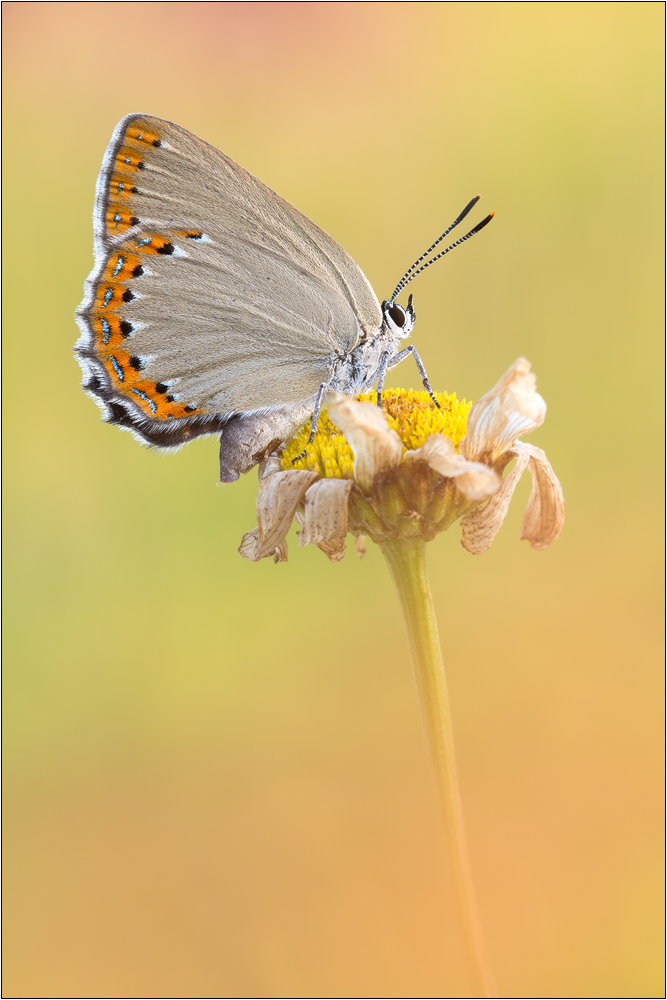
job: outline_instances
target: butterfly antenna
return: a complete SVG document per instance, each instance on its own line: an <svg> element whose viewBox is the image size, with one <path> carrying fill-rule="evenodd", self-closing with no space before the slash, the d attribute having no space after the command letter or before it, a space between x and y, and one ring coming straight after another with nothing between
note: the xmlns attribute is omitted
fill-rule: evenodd
<svg viewBox="0 0 667 1000"><path fill-rule="evenodd" d="M424 264L416 270L413 270L454 227L467 214L471 207L475 204L479 197L478 195L466 208L440 239L415 263L401 280L395 290L390 301L392 304L405 286L415 277L433 263L464 242L482 230L491 220L496 212L491 213L465 235L457 240Z"/></svg>
<svg viewBox="0 0 667 1000"><path fill-rule="evenodd" d="M476 195L467 205L451 225L445 231L413 264L406 272L400 281L390 301L393 303L411 273L459 223L464 219L474 206L480 199L482 195Z"/></svg>

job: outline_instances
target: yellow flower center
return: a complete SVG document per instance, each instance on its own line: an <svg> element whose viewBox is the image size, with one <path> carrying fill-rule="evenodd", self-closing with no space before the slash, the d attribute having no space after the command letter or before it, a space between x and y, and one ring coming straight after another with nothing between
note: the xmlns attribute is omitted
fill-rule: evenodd
<svg viewBox="0 0 667 1000"><path fill-rule="evenodd" d="M427 391L388 389L383 394L382 409L389 425L400 437L405 450L414 450L422 446L428 436L437 433L443 433L452 440L457 449L466 432L467 417L471 404L463 400L459 401L455 394L435 393L441 408L436 408ZM311 430L309 422L286 444L281 463L281 470L300 469L317 472L324 478L353 479L354 455L343 434L329 419L327 410L323 410L319 418L316 434L304 457L293 463L293 459L304 450ZM375 403L378 396L374 392L357 395L357 400Z"/></svg>

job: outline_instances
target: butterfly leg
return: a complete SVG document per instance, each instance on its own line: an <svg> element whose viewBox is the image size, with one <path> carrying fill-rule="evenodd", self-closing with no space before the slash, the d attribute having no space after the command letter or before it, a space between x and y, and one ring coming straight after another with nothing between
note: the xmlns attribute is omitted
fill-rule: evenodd
<svg viewBox="0 0 667 1000"><path fill-rule="evenodd" d="M437 408L441 408L437 400L433 391L423 364L414 346L410 345L402 351L389 360L388 367L391 368L395 366L405 359L411 352L417 366L424 386Z"/></svg>
<svg viewBox="0 0 667 1000"><path fill-rule="evenodd" d="M380 409L382 405L382 392L388 368L390 364L390 355L388 351L382 355L379 367L373 379L374 382L377 377L377 405Z"/></svg>
<svg viewBox="0 0 667 1000"><path fill-rule="evenodd" d="M326 383L321 383L318 389L312 418L311 425L311 430L305 447L301 453L292 460L293 464L305 457L308 448L314 439L317 429L322 399L326 385Z"/></svg>

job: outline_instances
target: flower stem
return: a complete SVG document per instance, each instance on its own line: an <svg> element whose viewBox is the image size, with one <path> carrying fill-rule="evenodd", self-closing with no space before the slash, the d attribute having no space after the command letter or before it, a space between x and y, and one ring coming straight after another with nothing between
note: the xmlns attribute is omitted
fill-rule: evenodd
<svg viewBox="0 0 667 1000"><path fill-rule="evenodd" d="M467 848L455 761L450 709L438 632L425 566L425 544L419 539L386 540L380 545L388 565L397 590L406 628L409 648L418 691L423 722L439 793L465 937L478 989L474 996L499 997L485 943L476 902Z"/></svg>

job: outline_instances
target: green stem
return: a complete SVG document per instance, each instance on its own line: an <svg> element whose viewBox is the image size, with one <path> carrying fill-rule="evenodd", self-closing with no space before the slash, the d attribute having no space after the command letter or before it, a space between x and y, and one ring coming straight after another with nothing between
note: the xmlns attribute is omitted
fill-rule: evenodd
<svg viewBox="0 0 667 1000"><path fill-rule="evenodd" d="M380 545L396 586L406 628L410 653L418 691L424 727L437 782L465 936L479 991L474 996L499 997L485 943L476 903L466 840L456 769L450 709L438 632L425 566L425 545L420 539L400 540L387 540Z"/></svg>

